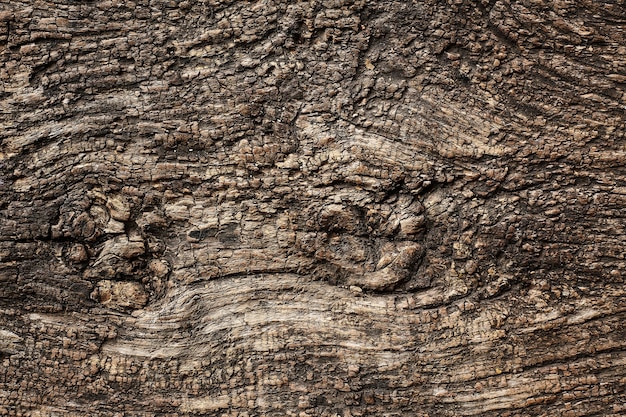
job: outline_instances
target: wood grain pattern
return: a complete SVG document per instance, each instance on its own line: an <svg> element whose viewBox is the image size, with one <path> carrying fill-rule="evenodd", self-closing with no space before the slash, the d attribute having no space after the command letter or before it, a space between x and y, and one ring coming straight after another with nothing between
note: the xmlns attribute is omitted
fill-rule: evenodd
<svg viewBox="0 0 626 417"><path fill-rule="evenodd" d="M0 1L0 415L17 416L554 416L620 416L626 413L625 205L626 13L623 2L515 1L236 1L202 0Z"/></svg>

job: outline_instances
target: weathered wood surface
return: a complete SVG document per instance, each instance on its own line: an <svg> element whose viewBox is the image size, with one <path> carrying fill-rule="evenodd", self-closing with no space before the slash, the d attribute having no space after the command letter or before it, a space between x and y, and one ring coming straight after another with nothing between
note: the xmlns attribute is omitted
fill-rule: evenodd
<svg viewBox="0 0 626 417"><path fill-rule="evenodd" d="M0 0L0 415L19 416L334 416L600 416L626 415L625 247L626 163L625 122L626 46L624 1L335 1Z"/></svg>

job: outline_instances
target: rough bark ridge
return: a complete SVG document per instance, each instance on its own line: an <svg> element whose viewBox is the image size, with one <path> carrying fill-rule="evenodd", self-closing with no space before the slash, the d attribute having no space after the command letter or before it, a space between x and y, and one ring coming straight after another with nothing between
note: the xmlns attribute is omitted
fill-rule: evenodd
<svg viewBox="0 0 626 417"><path fill-rule="evenodd" d="M0 22L0 416L182 416L186 415L235 416L447 416L626 415L625 248L626 167L625 126L626 11L622 1L349 1L0 0Z"/></svg>

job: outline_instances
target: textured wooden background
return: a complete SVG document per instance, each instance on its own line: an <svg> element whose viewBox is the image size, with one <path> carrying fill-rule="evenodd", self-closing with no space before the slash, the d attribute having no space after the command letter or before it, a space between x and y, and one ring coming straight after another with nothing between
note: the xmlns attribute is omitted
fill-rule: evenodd
<svg viewBox="0 0 626 417"><path fill-rule="evenodd" d="M0 0L0 416L622 416L626 414L626 260L626 111L626 9L623 1L402 1Z"/></svg>

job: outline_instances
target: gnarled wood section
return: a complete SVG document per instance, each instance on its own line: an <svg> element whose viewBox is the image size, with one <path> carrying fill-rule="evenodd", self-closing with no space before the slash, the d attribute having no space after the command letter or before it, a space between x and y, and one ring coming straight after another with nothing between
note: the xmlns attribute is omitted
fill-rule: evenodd
<svg viewBox="0 0 626 417"><path fill-rule="evenodd" d="M0 416L181 416L185 415L236 416L479 416L621 416L626 413L625 248L626 163L625 125L626 11L622 2L512 1L164 1L0 1Z"/></svg>

